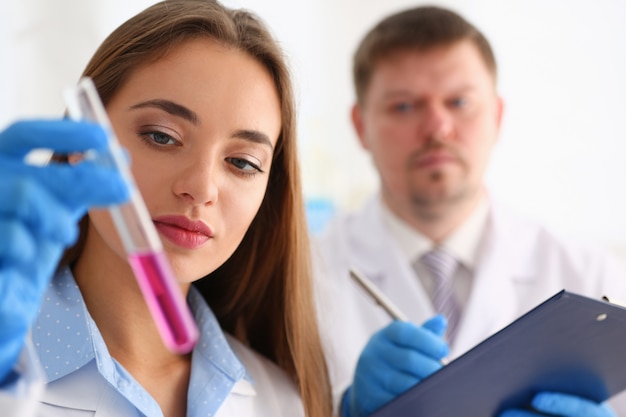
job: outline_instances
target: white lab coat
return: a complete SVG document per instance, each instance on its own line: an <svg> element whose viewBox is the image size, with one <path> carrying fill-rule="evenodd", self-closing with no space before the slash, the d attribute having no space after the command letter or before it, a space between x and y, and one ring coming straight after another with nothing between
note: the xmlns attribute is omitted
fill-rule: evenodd
<svg viewBox="0 0 626 417"><path fill-rule="evenodd" d="M46 386L41 398L37 398L38 390L30 390L25 396L17 396L6 393L0 393L0 414L4 417L138 417L137 410L114 388L103 379L93 362L70 375ZM253 379L254 385L242 379L235 384L230 394L214 417L303 417L304 411L300 397L294 383L287 378L286 374L271 362L247 348L230 336L226 335L231 346ZM38 401L42 401L39 406L35 407Z"/></svg>
<svg viewBox="0 0 626 417"><path fill-rule="evenodd" d="M491 202L488 234L474 276L473 286L460 322L455 342L451 349L451 359L458 356L510 323L515 319L562 289L593 297L607 296L626 301L626 276L619 262L604 252L558 237L536 223L520 218L505 208ZM350 280L348 272L349 266L354 266L378 286L398 308L416 323L422 323L435 314L430 300L410 264L383 224L381 213L380 198L376 195L359 212L334 219L326 230L317 240L315 251L321 258L316 262L318 282L318 299L323 340L328 358L334 393L337 397L351 382L358 356L373 333L389 323L391 319ZM619 415L626 415L626 395L620 395L623 399L614 403Z"/></svg>

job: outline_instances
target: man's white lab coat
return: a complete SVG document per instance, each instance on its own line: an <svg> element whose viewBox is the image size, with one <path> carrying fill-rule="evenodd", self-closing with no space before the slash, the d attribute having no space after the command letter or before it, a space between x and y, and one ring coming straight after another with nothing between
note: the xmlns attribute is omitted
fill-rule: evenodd
<svg viewBox="0 0 626 417"><path fill-rule="evenodd" d="M473 285L462 316L450 357L457 357L562 289L599 299L603 295L626 301L626 276L619 262L604 252L556 236L540 225L521 218L499 205L490 202L490 214L485 242L474 274ZM389 323L391 318L351 281L348 272L353 265L382 290L394 304L414 322L420 324L435 314L431 301L411 266L383 223L380 196L375 196L358 212L335 219L319 238L314 250L321 259L316 262L320 319L325 347L329 358L330 369L335 395L339 395L351 382L358 357L371 335ZM626 416L626 406L617 413Z"/></svg>

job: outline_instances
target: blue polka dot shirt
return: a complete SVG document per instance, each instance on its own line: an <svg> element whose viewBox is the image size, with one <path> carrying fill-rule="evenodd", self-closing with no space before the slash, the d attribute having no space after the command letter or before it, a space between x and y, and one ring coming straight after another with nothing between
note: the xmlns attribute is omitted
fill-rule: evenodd
<svg viewBox="0 0 626 417"><path fill-rule="evenodd" d="M44 296L41 309L32 329L33 342L46 378L46 382L51 382L64 377L95 361L100 374L114 387L143 415L161 417L162 413L157 403L137 381L110 355L100 332L87 310L82 296L69 268L65 268L57 273ZM187 413L188 417L213 416L230 393L236 382L242 379L250 380L246 370L229 345L213 313L195 288L191 287L188 297L188 302L197 322L200 332L200 338L192 353L192 367L188 395L188 408Z"/></svg>

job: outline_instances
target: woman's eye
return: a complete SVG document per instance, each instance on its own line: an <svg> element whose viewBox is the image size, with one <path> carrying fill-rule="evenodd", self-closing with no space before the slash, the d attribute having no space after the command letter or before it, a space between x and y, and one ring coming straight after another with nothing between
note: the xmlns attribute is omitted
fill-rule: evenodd
<svg viewBox="0 0 626 417"><path fill-rule="evenodd" d="M149 138L149 140L159 145L174 145L178 143L178 142L169 135L166 134L161 132L147 132L149 133L144 133L143 136Z"/></svg>
<svg viewBox="0 0 626 417"><path fill-rule="evenodd" d="M226 159L227 161L237 168L243 171L250 173L263 172L258 166L245 159L241 158L231 157Z"/></svg>

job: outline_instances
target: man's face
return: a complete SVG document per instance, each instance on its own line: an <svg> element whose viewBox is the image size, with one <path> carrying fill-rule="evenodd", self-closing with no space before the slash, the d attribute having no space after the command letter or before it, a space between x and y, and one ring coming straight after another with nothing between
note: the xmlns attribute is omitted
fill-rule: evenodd
<svg viewBox="0 0 626 417"><path fill-rule="evenodd" d="M434 216L457 203L473 198L481 188L484 172L492 149L497 139L502 111L502 103L495 91L495 81L475 46L467 40L452 45L424 51L402 50L380 60L375 69L362 103L353 108L353 121L363 147L370 152L380 175L383 197L392 210L407 220L419 216Z"/></svg>

